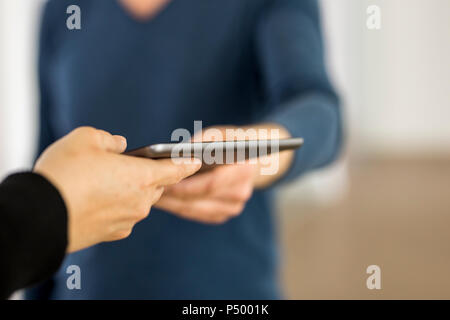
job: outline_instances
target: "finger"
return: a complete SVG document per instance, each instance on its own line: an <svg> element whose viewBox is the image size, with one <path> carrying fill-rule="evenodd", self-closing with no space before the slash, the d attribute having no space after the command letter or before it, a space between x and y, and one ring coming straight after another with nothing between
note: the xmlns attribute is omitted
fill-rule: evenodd
<svg viewBox="0 0 450 320"><path fill-rule="evenodd" d="M213 171L199 174L182 181L179 183L166 188L166 193L181 198L185 198L210 196L214 193L215 189L214 183L216 175Z"/></svg>
<svg viewBox="0 0 450 320"><path fill-rule="evenodd" d="M113 135L113 137L116 141L117 145L119 146L117 150L118 152L116 153L121 153L125 152L125 151L127 147L127 139L124 137L120 135Z"/></svg>
<svg viewBox="0 0 450 320"><path fill-rule="evenodd" d="M175 163L172 159L154 160L152 165L150 174L151 174L154 183L159 186L165 186L175 184L179 182L183 179L192 175L200 169L201 165L201 160L193 158L195 159L183 159L187 161L184 161Z"/></svg>
<svg viewBox="0 0 450 320"><path fill-rule="evenodd" d="M243 211L245 203L240 202L234 202L234 203L215 200L211 199L191 200L185 200L170 196L164 195L155 205L159 208L168 211L185 218L198 221L208 221L228 219L238 215Z"/></svg>
<svg viewBox="0 0 450 320"><path fill-rule="evenodd" d="M126 223L124 223L118 226L117 225L117 230L111 233L107 239L106 240L107 242L121 240L126 238L130 236L133 230L134 224Z"/></svg>
<svg viewBox="0 0 450 320"><path fill-rule="evenodd" d="M227 165L223 166L217 167L210 171L205 173L199 174L183 181L166 189L166 193L182 198L186 198L210 196L219 199L227 200L230 194L234 195L235 191L247 186L250 184L250 177L249 168L245 167L245 165ZM247 195L249 190L246 190L245 195Z"/></svg>
<svg viewBox="0 0 450 320"><path fill-rule="evenodd" d="M126 138L122 136L116 135L112 135L109 133L103 130L98 130L97 128L96 132L98 139L98 146L104 150L115 153L119 154L125 151L127 144Z"/></svg>
<svg viewBox="0 0 450 320"><path fill-rule="evenodd" d="M156 190L152 192L150 196L151 198L151 204L155 204L161 197L164 191L164 187L160 187L156 189Z"/></svg>
<svg viewBox="0 0 450 320"><path fill-rule="evenodd" d="M246 203L251 197L253 193L253 183L240 183L232 187L210 188L209 190L203 187L193 190L190 183L189 179L186 180L174 185L166 187L164 195L174 197L188 201L192 201L196 199L201 199L208 198L214 200L218 200L231 203L240 202Z"/></svg>

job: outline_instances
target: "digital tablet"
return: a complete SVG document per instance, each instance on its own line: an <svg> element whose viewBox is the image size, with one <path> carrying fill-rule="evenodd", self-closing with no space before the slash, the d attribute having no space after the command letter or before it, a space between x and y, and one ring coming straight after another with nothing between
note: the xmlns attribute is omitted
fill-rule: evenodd
<svg viewBox="0 0 450 320"><path fill-rule="evenodd" d="M194 157L202 159L204 163L211 164L211 159L217 164L225 163L227 164L264 156L277 152L288 150L294 150L300 148L304 142L303 138L290 138L286 139L258 140L227 141L213 142L199 142L156 144L139 148L124 153L128 155L153 159L176 158L190 158Z"/></svg>

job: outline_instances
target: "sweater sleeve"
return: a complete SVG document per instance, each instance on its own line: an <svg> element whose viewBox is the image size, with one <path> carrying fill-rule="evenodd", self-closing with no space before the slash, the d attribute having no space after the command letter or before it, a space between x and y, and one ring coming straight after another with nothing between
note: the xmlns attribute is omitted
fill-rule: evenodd
<svg viewBox="0 0 450 320"><path fill-rule="evenodd" d="M67 244L67 212L65 204L58 190L42 176L32 173L21 173L8 176L0 186L0 298L5 299L16 290L26 287L46 279L56 272L62 262L65 255Z"/></svg>
<svg viewBox="0 0 450 320"><path fill-rule="evenodd" d="M326 165L337 157L341 142L341 127L339 103L337 95L329 81L324 62L324 52L320 27L319 10L316 0L278 0L270 1L260 17L256 29L255 44L267 100L269 105L269 112L263 121L277 123L283 126L295 137L303 137L305 141L304 146L296 152L292 166L282 180L289 181L307 171Z"/></svg>

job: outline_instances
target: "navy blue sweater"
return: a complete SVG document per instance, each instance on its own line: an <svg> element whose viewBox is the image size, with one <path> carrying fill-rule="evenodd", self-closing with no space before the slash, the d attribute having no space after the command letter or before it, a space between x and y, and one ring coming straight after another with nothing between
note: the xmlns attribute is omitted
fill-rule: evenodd
<svg viewBox="0 0 450 320"><path fill-rule="evenodd" d="M293 136L305 137L305 145L296 155L292 166L282 180L291 180L309 170L323 166L335 158L340 144L340 121L338 99L328 79L324 64L318 6L316 0L173 0L154 18L144 21L135 20L116 0L78 0L82 15L82 30L66 29L66 8L74 1L54 0L47 4L43 18L40 52L41 117L40 152L53 141L78 126L89 125L128 137L129 149L148 144L169 141L171 132L177 128L193 129L193 120L202 120L204 126L232 124L236 125L263 122L274 122L285 126ZM69 256L54 279L28 292L30 298L84 299L135 298L139 299L192 298L272 299L280 297L277 276L278 255L272 201L272 189L255 192L240 216L220 226L205 225L184 220L154 208L148 219L138 224L129 238L118 242L104 243ZM66 268L73 263L81 268L81 290L68 290Z"/></svg>

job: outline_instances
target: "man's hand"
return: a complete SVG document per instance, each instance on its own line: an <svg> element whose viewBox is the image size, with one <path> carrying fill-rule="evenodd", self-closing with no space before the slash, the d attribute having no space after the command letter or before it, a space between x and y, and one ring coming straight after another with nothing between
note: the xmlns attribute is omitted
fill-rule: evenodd
<svg viewBox="0 0 450 320"><path fill-rule="evenodd" d="M166 188L164 194L156 205L157 207L176 214L181 217L199 222L216 224L223 223L231 218L240 214L253 191L254 184L253 179L253 169L251 165L247 164L235 164L219 166L207 172L196 175L176 185Z"/></svg>
<svg viewBox="0 0 450 320"><path fill-rule="evenodd" d="M151 207L160 197L165 186L176 184L186 177L196 172L200 167L200 161L189 164L176 164L169 160L153 160L131 157L119 154L126 150L126 139L120 136L113 136L107 132L86 127L75 130L48 148L37 161L34 171L46 177L57 187L65 201L68 210L69 220L68 230L69 242L68 251L73 252L101 242L117 240L125 238L130 234L134 225L148 215Z"/></svg>
<svg viewBox="0 0 450 320"><path fill-rule="evenodd" d="M166 189L162 197L155 205L159 208L173 213L181 217L199 222L217 224L223 223L240 214L244 208L254 189L266 187L281 177L289 167L293 156L292 150L267 156L276 162L277 172L271 175L262 175L261 170L264 165L259 161L253 165L248 162L218 166L206 172L198 174ZM234 127L218 127L206 129L194 137L192 141L220 141L220 135L226 140L248 140L259 139L258 130L263 129L269 131L275 129L278 134L276 138L286 138L290 136L284 128L271 124L262 125L242 128L236 135L230 136L226 134L227 129L238 129ZM252 129L256 132L255 136L246 134L246 129ZM274 138L269 135L265 139Z"/></svg>

